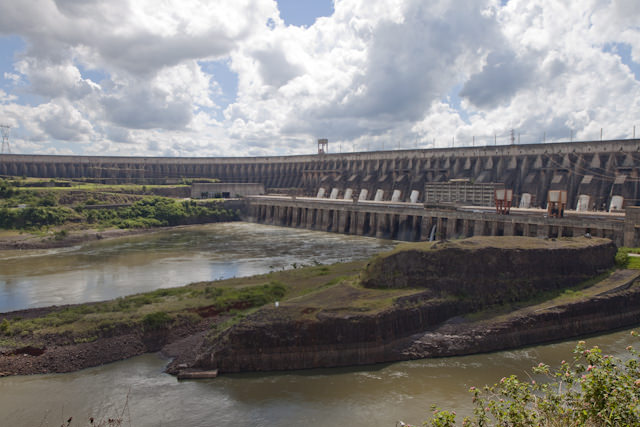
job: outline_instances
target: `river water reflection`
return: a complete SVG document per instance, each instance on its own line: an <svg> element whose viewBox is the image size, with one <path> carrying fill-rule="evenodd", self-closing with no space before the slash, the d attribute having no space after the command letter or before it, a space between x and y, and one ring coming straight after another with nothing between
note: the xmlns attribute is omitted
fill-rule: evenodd
<svg viewBox="0 0 640 427"><path fill-rule="evenodd" d="M363 259L373 254L393 247L393 242L363 237L236 222L183 228L136 236L96 242L78 247L45 251L0 251L0 312L58 304L64 304L103 300L165 287L181 286L193 282L254 275L315 262L327 264L345 260Z"/></svg>
<svg viewBox="0 0 640 427"><path fill-rule="evenodd" d="M456 410L459 415L468 414L470 402L468 387L496 383L501 377L514 374L526 379L531 367L540 360L558 366L561 359L570 360L574 341L510 351L461 357L422 360L350 369L331 369L262 374L224 375L214 380L179 382L174 377L161 373L167 361L156 355L145 355L128 360L69 374L0 378L0 413L5 424L15 426L61 425L70 415L79 421L90 417L107 418L125 412L125 425L140 426L305 426L394 427L398 419L418 426L427 418L432 404ZM589 344L620 352L632 342L628 330L586 339Z"/></svg>
<svg viewBox="0 0 640 427"><path fill-rule="evenodd" d="M496 382L503 376L514 374L524 377L539 360L556 367L562 359L570 359L574 341L517 350L461 357L432 359L373 366L261 374L224 375L214 380L180 382L162 372L167 361L154 353L70 374L0 378L0 424L16 426L60 425L71 416L78 425L87 425L89 417L104 419L124 413L125 425L140 426L380 426L393 427L398 420L417 425L427 418L432 404L457 410L459 414L468 413L470 400L468 388ZM290 266L294 263L329 262L364 257L392 246L392 242L322 233L238 223L200 227L96 244L81 248L25 258L2 255L0 278L3 310L56 303L103 299L164 286L175 286L198 280L254 274ZM609 352L619 353L633 342L627 330L586 339L589 345L599 345Z"/></svg>

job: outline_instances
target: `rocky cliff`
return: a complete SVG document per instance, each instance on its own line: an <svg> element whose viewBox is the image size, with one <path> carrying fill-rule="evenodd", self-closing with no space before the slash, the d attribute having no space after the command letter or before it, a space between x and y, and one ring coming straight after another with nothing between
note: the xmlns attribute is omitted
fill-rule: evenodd
<svg viewBox="0 0 640 427"><path fill-rule="evenodd" d="M462 240L454 241L401 245L396 251L378 256L368 264L362 276L363 287L394 289L412 287L424 288L436 295L450 295L462 298L470 298L479 303L490 304L521 301L544 291L559 289L573 286L611 267L616 250L612 242L604 239L559 239L547 240L525 237L476 237Z"/></svg>
<svg viewBox="0 0 640 427"><path fill-rule="evenodd" d="M516 302L523 304L531 297L545 295L552 299L560 289L575 285L613 266L615 248L610 241L602 239L577 239L550 241L527 238L490 238L482 237L455 242L410 244L372 260L363 271L359 280L347 281L286 303L261 309L213 339L198 356L193 367L200 369L218 369L222 372L282 370L367 364L455 353L453 340L448 346L445 331L433 335L434 345L429 345L429 333L447 324L461 346L459 354L499 349L499 344L516 343L520 345L561 338L564 322L572 322L585 327L568 328L566 337L591 332L599 325L618 327L637 319L637 315L618 316L605 323L594 321L597 306L609 298L576 300L572 303L589 304L587 309L566 309L558 316L548 309L522 314L517 322L503 314L500 321L472 322L463 315ZM519 339L518 330L500 327L507 318L524 333ZM483 336L476 346L463 331L474 331L472 336ZM541 321L541 334L525 333ZM499 334L511 334L508 341L501 340ZM550 325L556 325L552 333L546 334ZM637 292L634 287L624 292ZM473 328L481 328L485 335Z"/></svg>

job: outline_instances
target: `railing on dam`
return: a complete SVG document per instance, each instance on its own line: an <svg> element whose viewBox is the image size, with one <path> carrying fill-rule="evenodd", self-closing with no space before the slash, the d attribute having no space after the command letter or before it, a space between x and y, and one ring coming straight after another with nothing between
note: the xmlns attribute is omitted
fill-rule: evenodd
<svg viewBox="0 0 640 427"><path fill-rule="evenodd" d="M514 209L511 215L498 215L494 210L475 207L431 208L419 203L386 202L327 199L309 197L249 196L247 219L254 222L269 224L398 240L413 241L470 237L475 235L547 237L551 238L589 235L610 238L618 245L624 244L625 214L571 212L565 218L548 218L541 209Z"/></svg>

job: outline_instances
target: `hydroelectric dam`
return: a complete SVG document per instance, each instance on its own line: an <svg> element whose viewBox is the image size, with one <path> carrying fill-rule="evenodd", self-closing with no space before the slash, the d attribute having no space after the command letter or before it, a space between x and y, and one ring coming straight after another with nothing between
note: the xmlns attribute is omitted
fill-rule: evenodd
<svg viewBox="0 0 640 427"><path fill-rule="evenodd" d="M279 196L247 196L246 216L249 220L281 225L409 240L422 240L436 236L442 238L476 235L519 235L554 237L589 234L613 239L619 245L640 245L639 193L640 139L447 148L261 157L172 158L158 157L72 156L1 154L0 159L0 176L24 176L44 178L80 178L106 183L172 183L183 179L214 178L223 183L262 183L268 194ZM472 206L477 203L442 203L443 186L452 182L476 186L498 186L513 191L513 208L511 215L500 215L483 203L484 208ZM549 191L565 191L567 215L552 218L536 208L546 208Z"/></svg>

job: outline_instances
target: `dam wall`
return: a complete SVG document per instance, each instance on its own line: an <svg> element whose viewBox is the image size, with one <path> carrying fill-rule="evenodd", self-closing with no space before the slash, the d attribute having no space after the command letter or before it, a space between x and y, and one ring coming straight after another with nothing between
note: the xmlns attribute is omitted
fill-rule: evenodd
<svg viewBox="0 0 640 427"><path fill-rule="evenodd" d="M112 182L158 182L169 179L215 178L223 182L246 183L263 183L267 191L282 189L299 189L297 194L312 196L322 187L327 193L335 191L337 198L351 192L359 196L365 189L369 200L379 195L380 200L424 202L425 184L461 180L477 183L498 183L514 190L516 206L525 192L532 206L544 206L549 190L559 189L568 191L568 207L575 208L580 196L587 196L585 206L587 210L608 208L615 195L621 197L625 206L635 206L640 198L638 182L640 163L640 139L600 141L407 150L288 156L195 158L74 156L0 154L0 176L24 176L46 178L84 178Z"/></svg>
<svg viewBox="0 0 640 427"><path fill-rule="evenodd" d="M248 196L245 219L252 222L273 225L407 241L439 240L477 236L522 236L548 238L590 236L609 238L618 246L640 246L640 234L636 225L640 214L638 208L629 208L633 215L572 212L561 218L549 217L541 210L526 210L514 209L510 215L498 215L494 209L477 209L473 207L445 208L434 208L418 203L339 200L306 197Z"/></svg>

